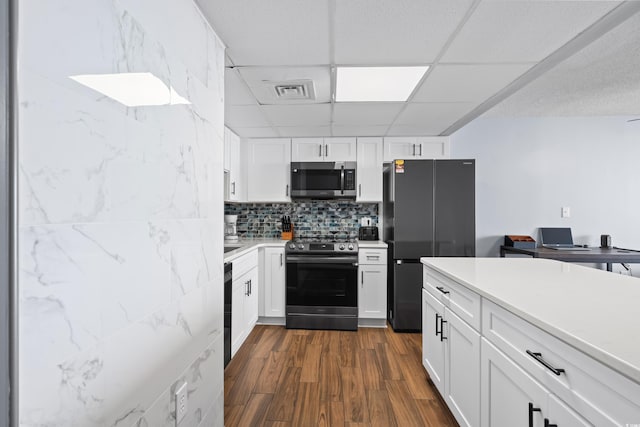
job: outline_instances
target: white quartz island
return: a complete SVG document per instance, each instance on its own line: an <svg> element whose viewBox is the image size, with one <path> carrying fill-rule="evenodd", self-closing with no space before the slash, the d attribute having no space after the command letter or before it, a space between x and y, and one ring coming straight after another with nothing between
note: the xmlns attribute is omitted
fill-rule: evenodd
<svg viewBox="0 0 640 427"><path fill-rule="evenodd" d="M523 410L543 425L543 418L552 425L640 425L640 299L640 279L557 261L527 258L421 258L425 268L423 291L423 364L461 425L491 425L498 420L508 419L518 423ZM465 368L466 389L478 390L478 401L459 395L464 393L462 383L456 384L457 371ZM523 390L523 404L530 403L524 409L514 400L512 405L492 405L492 401L515 399L518 390ZM500 377L503 373L514 382L510 389ZM456 367L451 366L462 358L450 356L456 352L466 359ZM535 398L537 387L544 391L545 398ZM443 342L440 357L439 342Z"/></svg>

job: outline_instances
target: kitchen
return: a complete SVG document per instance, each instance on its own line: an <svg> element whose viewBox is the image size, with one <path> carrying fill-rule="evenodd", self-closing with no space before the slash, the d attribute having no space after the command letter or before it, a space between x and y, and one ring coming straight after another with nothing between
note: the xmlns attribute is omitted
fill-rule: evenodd
<svg viewBox="0 0 640 427"><path fill-rule="evenodd" d="M222 425L224 412L223 357L223 211L262 209L268 204L292 206L285 187L272 185L290 178L290 168L275 171L267 162L293 161L292 138L372 138L382 149L396 138L410 155L430 155L425 142L444 143L446 159L476 159L476 257L495 257L505 233L535 234L540 225L570 225L580 243L596 246L600 234L611 234L615 245L640 247L640 234L635 225L638 140L637 5L632 2L456 1L441 5L437 2L315 2L287 2L287 14L270 2L154 2L95 1L58 4L20 2L16 42L17 46L15 111L19 169L18 188L7 192L16 196L18 248L9 250L20 263L13 282L19 316L12 383L20 399L12 399L12 416L24 425L175 425L175 395L186 381L189 407L180 425ZM319 65L432 65L422 82L426 91L409 102L384 102L366 107L331 101L332 67L321 73L317 104L261 105L242 82L280 79L282 74L251 77L252 68L285 66L293 58L291 69ZM79 82L88 73L151 72L180 97L156 106L126 105ZM385 212L380 199L372 198L347 206L380 225ZM224 125L237 135L237 167L225 168ZM239 199L225 206L223 169L241 174L236 185ZM409 355L422 345L411 338L399 343L394 336L383 338ZM360 217L354 223L328 222L328 229L355 235ZM284 212L258 212L277 228ZM248 221L237 225L240 233L265 233L268 227L255 231ZM279 266L282 246L269 253L269 265ZM392 328L359 328L366 334L391 333ZM425 375L423 367L407 362L402 368ZM562 219L559 208L571 205L572 217ZM242 178L251 173L264 178L260 181ZM254 269L245 267L248 282ZM237 29L236 43L228 34ZM451 58L440 52L449 47Z"/></svg>

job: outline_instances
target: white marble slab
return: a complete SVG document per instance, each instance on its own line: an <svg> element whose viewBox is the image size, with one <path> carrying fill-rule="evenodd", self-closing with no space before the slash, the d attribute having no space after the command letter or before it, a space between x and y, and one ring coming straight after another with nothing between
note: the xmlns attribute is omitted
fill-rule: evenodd
<svg viewBox="0 0 640 427"><path fill-rule="evenodd" d="M534 258L421 258L422 262L504 308L633 380L640 383L640 346L637 339L640 335L640 323L637 319L638 305L640 298L640 279L568 263Z"/></svg>

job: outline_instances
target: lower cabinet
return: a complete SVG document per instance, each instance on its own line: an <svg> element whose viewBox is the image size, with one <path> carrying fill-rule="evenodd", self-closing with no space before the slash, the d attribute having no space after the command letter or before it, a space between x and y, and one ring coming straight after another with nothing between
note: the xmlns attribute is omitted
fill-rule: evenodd
<svg viewBox="0 0 640 427"><path fill-rule="evenodd" d="M358 278L359 282L358 291L358 314L360 326L386 326L387 298L387 266L386 249L370 248L360 248L359 253L359 259Z"/></svg>
<svg viewBox="0 0 640 427"><path fill-rule="evenodd" d="M261 294L262 306L260 310L260 316L270 318L280 318L284 320L285 316L286 269L285 262L285 249L282 247L264 247L262 271Z"/></svg>
<svg viewBox="0 0 640 427"><path fill-rule="evenodd" d="M259 281L258 268L255 266L237 278L233 278L232 289L232 308L231 331L231 356L233 357L253 328L257 321L258 317L258 291Z"/></svg>
<svg viewBox="0 0 640 427"><path fill-rule="evenodd" d="M461 426L478 426L480 418L480 402L478 398L480 391L480 334L423 288L422 294L423 328L423 364L428 372L432 381L444 399L456 419Z"/></svg>

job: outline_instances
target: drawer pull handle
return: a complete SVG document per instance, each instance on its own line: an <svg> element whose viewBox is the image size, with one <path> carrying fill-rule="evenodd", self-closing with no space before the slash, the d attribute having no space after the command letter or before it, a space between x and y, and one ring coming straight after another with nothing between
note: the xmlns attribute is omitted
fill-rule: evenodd
<svg viewBox="0 0 640 427"><path fill-rule="evenodd" d="M533 403L529 402L528 411L528 419L529 421L528 426L530 427L534 427L533 420L533 412L541 412L541 408L535 408L533 405Z"/></svg>
<svg viewBox="0 0 640 427"><path fill-rule="evenodd" d="M557 424L551 424L547 418L545 418L544 421L544 427L558 427Z"/></svg>
<svg viewBox="0 0 640 427"><path fill-rule="evenodd" d="M445 287L438 286L440 287L436 287L436 289L440 291L441 293L446 294L444 295L451 293L443 288Z"/></svg>
<svg viewBox="0 0 640 427"><path fill-rule="evenodd" d="M441 317L437 312L435 315L436 322L435 320L435 334L437 337L440 333L441 335L441 331L439 331L438 327L439 321L441 318Z"/></svg>
<svg viewBox="0 0 640 427"><path fill-rule="evenodd" d="M559 376L560 374L565 372L565 370L564 369L556 368L551 365L546 361L543 358L541 353L535 353L529 350L526 350L526 353L544 366L553 372L554 374Z"/></svg>

